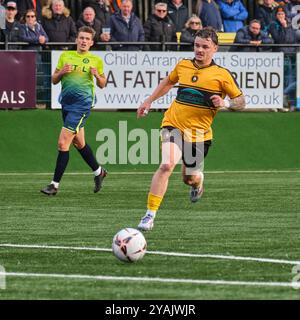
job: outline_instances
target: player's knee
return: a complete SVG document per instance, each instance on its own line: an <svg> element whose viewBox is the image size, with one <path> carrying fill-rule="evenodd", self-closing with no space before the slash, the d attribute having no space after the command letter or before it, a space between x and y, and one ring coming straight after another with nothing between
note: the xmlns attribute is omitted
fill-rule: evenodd
<svg viewBox="0 0 300 320"><path fill-rule="evenodd" d="M68 151L70 146L65 140L62 139L58 141L58 150L63 151Z"/></svg>
<svg viewBox="0 0 300 320"><path fill-rule="evenodd" d="M73 141L73 145L76 149L80 150L83 149L85 145L82 143L78 141Z"/></svg>
<svg viewBox="0 0 300 320"><path fill-rule="evenodd" d="M174 169L174 165L170 163L166 163L168 164L161 164L159 170L163 173L172 173L173 169Z"/></svg>
<svg viewBox="0 0 300 320"><path fill-rule="evenodd" d="M75 141L72 142L73 146L77 149L81 149L80 148L77 142Z"/></svg>

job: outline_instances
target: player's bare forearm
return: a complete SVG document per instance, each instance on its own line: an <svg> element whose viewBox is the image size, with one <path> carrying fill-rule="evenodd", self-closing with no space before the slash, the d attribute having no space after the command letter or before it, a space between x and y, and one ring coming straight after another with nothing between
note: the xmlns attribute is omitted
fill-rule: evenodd
<svg viewBox="0 0 300 320"><path fill-rule="evenodd" d="M163 96L171 90L169 89L172 89L174 85L174 83L170 81L170 80L168 76L162 80L150 96L146 100L151 103Z"/></svg>
<svg viewBox="0 0 300 320"><path fill-rule="evenodd" d="M167 93L174 85L174 83L170 81L169 77L165 77L159 84L151 95L138 107L137 112L137 116L138 118L143 117L147 115L152 103L153 102Z"/></svg>
<svg viewBox="0 0 300 320"><path fill-rule="evenodd" d="M246 107L245 96L243 95L240 96L229 100L229 105L228 109L234 111L238 111L242 110Z"/></svg>
<svg viewBox="0 0 300 320"><path fill-rule="evenodd" d="M210 97L210 98L212 102L215 107L220 109L223 108L227 108L232 111L239 111L245 108L246 106L245 99L244 95L241 95L235 98L228 100L224 100L221 96L217 95L214 95Z"/></svg>
<svg viewBox="0 0 300 320"><path fill-rule="evenodd" d="M52 83L55 85L61 81L63 75L58 71L55 71L53 75L52 76Z"/></svg>
<svg viewBox="0 0 300 320"><path fill-rule="evenodd" d="M103 88L106 86L107 80L105 76L103 75L96 77L96 83L98 87L102 89Z"/></svg>

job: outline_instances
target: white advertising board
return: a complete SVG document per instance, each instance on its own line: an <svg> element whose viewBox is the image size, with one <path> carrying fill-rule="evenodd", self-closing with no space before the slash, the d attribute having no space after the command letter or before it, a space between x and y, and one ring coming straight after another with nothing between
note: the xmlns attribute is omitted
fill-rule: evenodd
<svg viewBox="0 0 300 320"><path fill-rule="evenodd" d="M161 80L168 75L179 60L187 58L192 59L194 55L188 52L129 52L107 51L92 52L103 59L105 73L108 79L107 87L103 89L96 88L97 103L95 109L136 109L141 102L150 95ZM283 53L256 53L220 52L214 55L215 62L219 65L230 70L246 97L247 108L283 108ZM162 97L152 104L152 108L164 109L168 108L170 104L176 96L177 89L173 88L169 93ZM59 85L52 86L52 108L60 108L58 100L61 88ZM55 70L61 51L52 51L52 73Z"/></svg>

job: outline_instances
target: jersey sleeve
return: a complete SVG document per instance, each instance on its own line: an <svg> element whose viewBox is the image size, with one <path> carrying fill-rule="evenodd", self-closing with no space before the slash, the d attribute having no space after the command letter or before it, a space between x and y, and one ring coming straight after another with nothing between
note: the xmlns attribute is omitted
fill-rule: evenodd
<svg viewBox="0 0 300 320"><path fill-rule="evenodd" d="M174 83L177 83L179 79L178 72L178 70L179 62L171 72L169 75L169 80Z"/></svg>
<svg viewBox="0 0 300 320"><path fill-rule="evenodd" d="M61 70L63 67L65 63L64 60L64 53L60 55L56 68L56 69Z"/></svg>
<svg viewBox="0 0 300 320"><path fill-rule="evenodd" d="M103 60L102 59L98 59L97 68L97 70L99 74L100 75L104 74Z"/></svg>
<svg viewBox="0 0 300 320"><path fill-rule="evenodd" d="M224 91L229 97L231 99L235 98L243 94L236 81L230 71L226 70L225 71L225 75L223 85L223 89Z"/></svg>

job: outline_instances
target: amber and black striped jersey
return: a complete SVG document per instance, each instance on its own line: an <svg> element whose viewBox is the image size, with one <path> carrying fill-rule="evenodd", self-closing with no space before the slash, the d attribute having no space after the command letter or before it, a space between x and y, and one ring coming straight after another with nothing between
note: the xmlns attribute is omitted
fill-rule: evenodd
<svg viewBox="0 0 300 320"><path fill-rule="evenodd" d="M243 94L230 71L212 62L209 66L201 68L192 60L185 59L180 61L169 75L169 80L175 84L178 83L178 89L176 98L172 103L170 107L165 113L162 123L162 127L169 126L180 129L183 133L192 130L192 136L187 135L184 139L195 141L203 141L212 139L212 132L211 125L218 110L212 103L210 99L211 95L218 95L224 98L227 96L232 99L237 97ZM195 133L196 129L198 133L197 138ZM199 138L199 131L201 134Z"/></svg>

